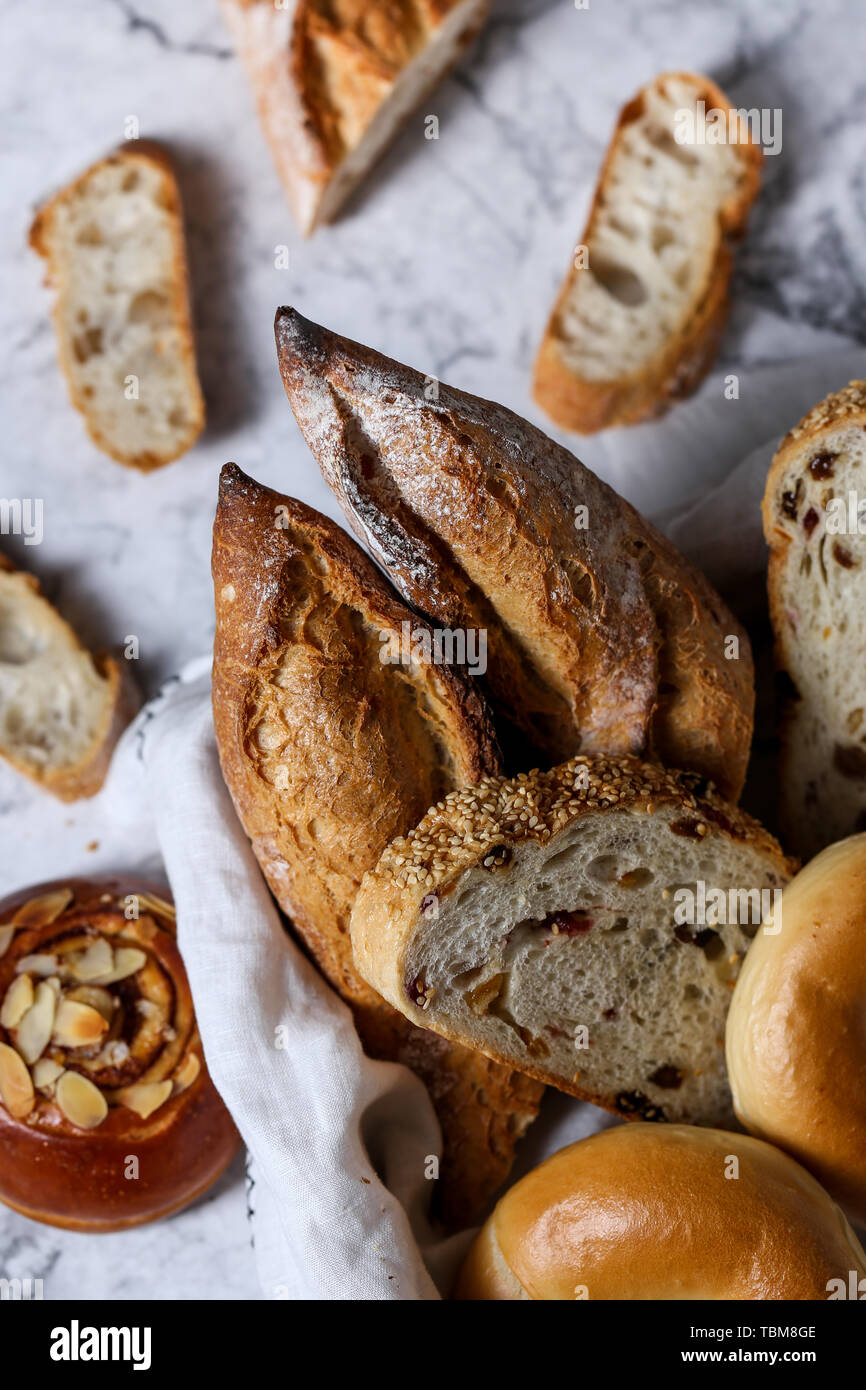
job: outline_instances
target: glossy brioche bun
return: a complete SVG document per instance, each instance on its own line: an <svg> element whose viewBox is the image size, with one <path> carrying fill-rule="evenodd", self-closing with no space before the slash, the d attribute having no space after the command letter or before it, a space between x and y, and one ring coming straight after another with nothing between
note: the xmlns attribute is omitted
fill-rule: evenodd
<svg viewBox="0 0 866 1390"><path fill-rule="evenodd" d="M182 1208L207 1189L225 1169L239 1147L239 1136L206 1070L189 987L175 937L174 910L162 891L140 883L104 880L59 880L16 893L0 905L0 1200L30 1218L63 1228L93 1232L119 1230L154 1220Z"/></svg>
<svg viewBox="0 0 866 1390"><path fill-rule="evenodd" d="M524 1177L500 1201L469 1251L454 1292L457 1299L610 1300L689 1300L827 1299L829 1280L866 1272L866 1257L839 1208L810 1175L785 1154L752 1137L687 1126L635 1124L608 1129L561 1150ZM739 1177L732 1177L731 1156L738 1160Z"/></svg>
<svg viewBox="0 0 866 1390"><path fill-rule="evenodd" d="M726 1030L727 1061L736 1114L748 1130L779 1145L808 1167L857 1222L866 1223L866 835L857 835L826 848L784 888L781 909L781 928L775 935L760 930L751 944L734 992Z"/></svg>

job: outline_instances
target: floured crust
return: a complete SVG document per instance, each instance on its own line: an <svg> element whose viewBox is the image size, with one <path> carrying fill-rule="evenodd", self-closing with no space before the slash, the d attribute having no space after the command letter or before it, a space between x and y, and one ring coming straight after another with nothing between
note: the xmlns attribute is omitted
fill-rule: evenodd
<svg viewBox="0 0 866 1390"><path fill-rule="evenodd" d="M563 347L562 312L582 271L573 267L565 279L553 309L535 363L533 391L536 400L559 426L587 435L615 425L635 424L658 417L675 401L694 391L715 358L728 310L728 293L733 264L732 244L744 234L750 209L759 189L763 156L760 147L747 138L738 145L742 168L740 186L719 211L717 240L708 250L709 259L702 286L681 326L642 368L604 380L588 379L567 362ZM728 97L708 78L688 73L668 73L657 78L623 108L601 169L588 220L579 243L588 247L591 267L594 236L601 208L608 195L609 173L624 131L642 116L648 93L672 80L692 84L696 102L704 101L707 109L733 110Z"/></svg>
<svg viewBox="0 0 866 1390"><path fill-rule="evenodd" d="M214 663L214 720L223 772L236 808L272 891L325 976L351 1006L363 1044L370 1055L406 1062L428 1086L444 1131L443 1204L450 1222L465 1223L508 1173L516 1140L535 1115L542 1090L526 1078L411 1025L362 980L355 969L347 926L359 881L393 835L407 830L430 804L454 785L470 784L498 766L498 751L483 705L469 682L456 672L423 661L410 671L380 661L380 648L416 616L398 602L367 558L337 526L303 504L262 487L230 465L223 470L214 537L213 564L217 617Z"/></svg>
<svg viewBox="0 0 866 1390"><path fill-rule="evenodd" d="M336 190L335 183L360 148L406 72L438 38L442 30L461 7L466 9L465 20L455 33L447 70L473 39L487 16L488 0L322 0L298 0L277 10L271 0L223 0L223 11L256 95L259 115L297 223L306 235L320 223L332 220L358 179L347 180L345 190ZM440 69L422 74L396 116L397 125L444 76Z"/></svg>
<svg viewBox="0 0 866 1390"><path fill-rule="evenodd" d="M281 308L276 321L277 350L288 398L312 451L359 537L391 576L403 597L440 625L487 632L487 686L505 739L517 746L509 765L560 761L576 752L644 755L710 776L733 799L742 789L749 754L754 696L751 653L747 636L705 579L646 521L562 447L504 407L429 380L417 372ZM726 659L730 637L736 638L737 658Z"/></svg>
<svg viewBox="0 0 866 1390"><path fill-rule="evenodd" d="M641 1126L613 1128L566 1147L538 1166L504 1195L468 1253L453 1296L462 1300L791 1300L826 1301L832 1279L841 1279L847 1290L850 1269L860 1276L866 1267L866 1256L838 1207L805 1169L777 1149L748 1136L684 1126Z"/></svg>
<svg viewBox="0 0 866 1390"><path fill-rule="evenodd" d="M103 653L90 655L95 672L105 687L103 709L98 728L87 749L71 763L39 766L9 747L0 748L0 754L17 770L60 799L67 802L93 796L99 791L105 779L116 744L141 703L125 664ZM70 625L65 622L45 597L37 577L16 568L8 557L0 551L0 572L14 576L21 585L22 598L32 595L45 608L47 621L66 637L75 653L85 651ZM62 662L64 655L60 652L57 660Z"/></svg>
<svg viewBox="0 0 866 1390"><path fill-rule="evenodd" d="M47 281L56 291L53 312L60 362L74 407L81 412L90 435L96 446L120 463L146 471L163 466L189 450L204 429L205 407L197 372L182 205L175 172L167 152L155 142L142 140L128 143L104 159L97 162L48 200L37 212L29 232L30 246L47 261ZM100 171L119 165L131 172L139 165L159 174L160 205L167 216L171 243L171 261L162 278L170 286L170 318L181 342L180 359L182 390L188 422L186 430L171 445L132 450L120 445L102 426L96 405L79 378L73 339L64 326L62 308L71 270L68 256L58 243L57 226L65 211L77 201L88 196L88 185Z"/></svg>

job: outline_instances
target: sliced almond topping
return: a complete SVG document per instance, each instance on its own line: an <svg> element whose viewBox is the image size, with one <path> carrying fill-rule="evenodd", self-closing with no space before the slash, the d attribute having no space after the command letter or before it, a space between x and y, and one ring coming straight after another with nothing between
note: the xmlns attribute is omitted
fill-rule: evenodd
<svg viewBox="0 0 866 1390"><path fill-rule="evenodd" d="M15 1039L16 1049L29 1065L35 1064L51 1039L57 1005L57 999L52 988L43 981L37 985L33 1004L22 1017L17 1028Z"/></svg>
<svg viewBox="0 0 866 1390"><path fill-rule="evenodd" d="M125 1107L131 1109L142 1118L146 1119L168 1099L172 1092L172 1081L166 1081L135 1084L124 1088L117 1093L117 1097Z"/></svg>
<svg viewBox="0 0 866 1390"><path fill-rule="evenodd" d="M135 948L121 947L114 952L114 961L113 968L104 974L94 977L90 982L95 984L104 985L112 984L122 980L138 972L147 962L148 957L145 952Z"/></svg>
<svg viewBox="0 0 866 1390"><path fill-rule="evenodd" d="M60 1064L48 1058L43 1057L36 1062L32 1069L32 1079L35 1086L39 1089L50 1089L63 1073L64 1069Z"/></svg>
<svg viewBox="0 0 866 1390"><path fill-rule="evenodd" d="M74 1071L65 1071L56 1083L55 1100L60 1110L69 1122L77 1127L85 1129L95 1128L104 1120L108 1112L108 1105L103 1095L91 1081Z"/></svg>
<svg viewBox="0 0 866 1390"><path fill-rule="evenodd" d="M201 1071L201 1063L198 1055L191 1052L185 1056L175 1073L174 1080L174 1089L176 1095L188 1089L194 1083Z"/></svg>
<svg viewBox="0 0 866 1390"><path fill-rule="evenodd" d="M12 1029L17 1027L21 1019L34 1002L34 990L31 978L27 975L21 975L16 978L9 987L5 996L0 1014L0 1025L7 1029Z"/></svg>
<svg viewBox="0 0 866 1390"><path fill-rule="evenodd" d="M176 920L176 911L174 906L157 895L139 891L137 895L140 910L155 912L157 916L161 916L173 922Z"/></svg>
<svg viewBox="0 0 866 1390"><path fill-rule="evenodd" d="M72 1001L86 1004L100 1013L107 1023L111 1024L117 1004L117 1002L107 989L90 985L80 985L68 991L66 998Z"/></svg>
<svg viewBox="0 0 866 1390"><path fill-rule="evenodd" d="M29 928L38 929L48 925L55 921L72 901L74 896L73 891L67 887L30 899L19 907L10 921L17 928Z"/></svg>
<svg viewBox="0 0 866 1390"><path fill-rule="evenodd" d="M70 963L70 973L75 979L85 983L94 981L104 976L110 975L114 968L114 958L111 946L104 938L99 937L90 944L84 952Z"/></svg>
<svg viewBox="0 0 866 1390"><path fill-rule="evenodd" d="M12 1117L16 1119L25 1119L31 1112L35 1104L35 1096L31 1077L22 1059L14 1049L6 1044L0 1044L0 1097Z"/></svg>
<svg viewBox="0 0 866 1390"><path fill-rule="evenodd" d="M49 976L45 981L46 985L53 990L55 996L59 999L62 992L61 980L56 976Z"/></svg>
<svg viewBox="0 0 866 1390"><path fill-rule="evenodd" d="M10 945L16 929L13 925L4 925L0 927L0 957L4 956Z"/></svg>
<svg viewBox="0 0 866 1390"><path fill-rule="evenodd" d="M109 1026L101 1013L87 1004L63 998L59 1004L54 1022L53 1041L60 1046L74 1048L88 1046L99 1042Z"/></svg>
<svg viewBox="0 0 866 1390"><path fill-rule="evenodd" d="M42 977L54 975L58 969L58 964L56 956L38 953L23 957L17 962L15 968L17 974L27 973Z"/></svg>

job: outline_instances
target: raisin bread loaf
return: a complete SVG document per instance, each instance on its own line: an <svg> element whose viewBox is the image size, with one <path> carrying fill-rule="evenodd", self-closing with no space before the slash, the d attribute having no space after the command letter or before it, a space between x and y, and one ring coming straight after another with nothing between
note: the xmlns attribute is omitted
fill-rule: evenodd
<svg viewBox="0 0 866 1390"><path fill-rule="evenodd" d="M866 827L866 676L863 665L866 621L866 382L855 382L818 404L785 438L775 456L768 476L763 504L764 528L770 550L768 588L782 693L780 797L784 837L792 850L806 859L828 844Z"/></svg>
<svg viewBox="0 0 866 1390"><path fill-rule="evenodd" d="M626 1117L728 1126L734 1119L724 1060L725 1021L734 983L750 941L793 868L771 836L747 815L725 803L694 776L669 772L637 760L576 757L553 771L485 781L446 796L410 834L394 841L362 884L352 912L352 942L360 974L410 1020Z"/></svg>

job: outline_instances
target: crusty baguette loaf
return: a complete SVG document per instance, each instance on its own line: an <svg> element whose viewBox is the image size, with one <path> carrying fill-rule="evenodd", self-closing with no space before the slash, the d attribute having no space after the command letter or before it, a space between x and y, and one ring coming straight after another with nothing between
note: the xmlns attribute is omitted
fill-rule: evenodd
<svg viewBox="0 0 866 1390"><path fill-rule="evenodd" d="M166 464L190 449L204 427L204 405L196 369L181 202L176 179L166 152L150 142L134 142L92 166L40 208L30 232L31 245L48 262L48 279L56 291L54 317L61 363L74 405L82 414L95 444L117 461L147 471Z"/></svg>
<svg viewBox="0 0 866 1390"><path fill-rule="evenodd" d="M276 336L284 384L299 425L354 528L389 574L406 600L445 627L487 630L487 688L509 747L509 765L519 769L566 758L576 752L644 755L710 776L733 799L742 788L749 752L754 697L751 653L747 636L704 578L647 522L560 445L502 407L440 384L433 393L423 375L309 322L292 309L278 310Z"/></svg>
<svg viewBox="0 0 866 1390"><path fill-rule="evenodd" d="M777 663L784 675L780 780L780 809L785 843L805 859L826 845L866 826L866 675L862 664L866 633L866 382L854 382L820 403L785 437L770 466L763 503L764 531L770 550L768 580L770 611L775 635Z"/></svg>
<svg viewBox="0 0 866 1390"><path fill-rule="evenodd" d="M36 577L15 568L7 557L0 553L0 756L65 802L94 795L102 786L116 742L135 711L137 699L125 669L111 657L90 655L74 632L43 595Z"/></svg>
<svg viewBox="0 0 866 1390"><path fill-rule="evenodd" d="M706 127L696 105L701 101L709 111L731 112L729 98L707 78L686 73L666 73L645 87L622 111L601 172L581 246L588 248L586 264L577 256L558 296L536 361L534 397L558 425L585 434L654 417L695 388L713 360L726 316L732 264L732 240L744 233L748 212L759 188L762 153L742 122L737 121L738 142L701 143ZM680 144L676 134L684 111L694 112L696 140Z"/></svg>
<svg viewBox="0 0 866 1390"><path fill-rule="evenodd" d="M424 1080L443 1129L442 1201L446 1217L453 1225L467 1222L507 1175L516 1141L536 1113L542 1090L532 1081L411 1025L362 981L353 964L349 931L350 909L361 878L393 836L407 831L430 805L455 786L474 783L499 764L495 740L481 701L464 676L420 658L411 666L383 664L382 648L399 639L403 621L419 622L396 598L365 555L339 527L306 506L261 487L231 464L223 470L214 535L213 565L217 622L214 658L214 718L223 774L269 885L328 980L351 1005L362 1041L370 1055L405 1062Z"/></svg>
<svg viewBox="0 0 866 1390"><path fill-rule="evenodd" d="M260 118L297 224L305 234L332 220L394 138L401 126L456 62L485 20L490 0L293 0L276 7L272 0L223 0L223 9L239 54L254 88Z"/></svg>
<svg viewBox="0 0 866 1390"><path fill-rule="evenodd" d="M451 793L407 836L394 840L361 885L350 920L355 961L362 976L409 1019L571 1093L628 1117L729 1125L733 1116L724 1060L725 1019L739 966L774 889L782 888L791 868L773 837L743 812L728 805L694 775L669 772L638 760L577 757L551 771L491 780ZM729 889L752 892L750 899L729 898ZM722 889L724 903L710 895Z"/></svg>

